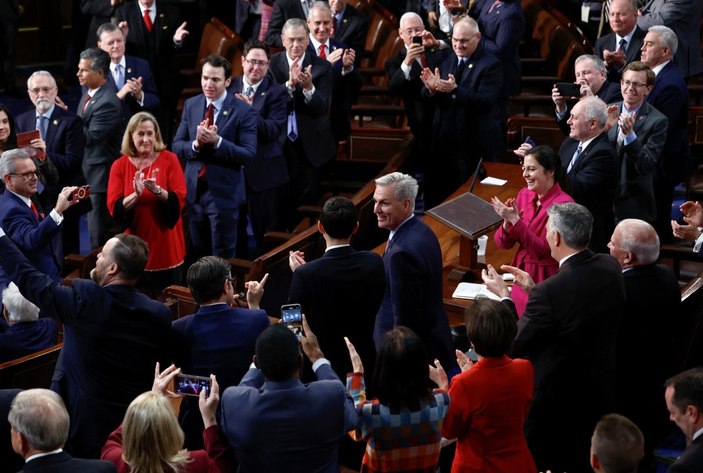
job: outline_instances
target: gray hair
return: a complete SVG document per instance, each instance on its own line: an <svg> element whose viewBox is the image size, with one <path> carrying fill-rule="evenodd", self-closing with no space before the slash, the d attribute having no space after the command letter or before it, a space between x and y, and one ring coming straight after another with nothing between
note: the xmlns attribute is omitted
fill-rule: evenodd
<svg viewBox="0 0 703 473"><path fill-rule="evenodd" d="M476 20L473 18L469 16L465 16L462 18L453 25L455 29L457 25L462 24L466 24L469 28L474 34L480 32L479 26Z"/></svg>
<svg viewBox="0 0 703 473"><path fill-rule="evenodd" d="M662 25L657 25L649 27L648 31L654 33L659 34L661 38L660 41L660 46L668 48L672 57L676 54L678 47L678 39L676 35L673 30L666 26Z"/></svg>
<svg viewBox="0 0 703 473"><path fill-rule="evenodd" d="M378 186L394 186L394 195L397 200L402 201L409 199L414 210L414 205L418 192L418 183L412 176L398 172L394 172L376 179L374 183Z"/></svg>
<svg viewBox="0 0 703 473"><path fill-rule="evenodd" d="M623 219L617 226L621 231L621 248L626 251L630 252L634 255L638 265L648 265L656 262L659 256L660 248L660 239L652 225L642 220L636 219Z"/></svg>
<svg viewBox="0 0 703 473"><path fill-rule="evenodd" d="M8 417L9 422L13 429L23 435L32 448L41 452L49 452L62 447L67 440L70 423L69 415L61 398L57 393L47 389L30 389L19 393L13 400Z"/></svg>
<svg viewBox="0 0 703 473"><path fill-rule="evenodd" d="M573 65L576 65L583 61L589 60L593 62L594 66L597 71L603 73L604 75L608 73L607 72L606 66L603 60L599 57L595 55L589 54L580 55L575 61Z"/></svg>
<svg viewBox="0 0 703 473"><path fill-rule="evenodd" d="M15 283L11 282L2 292L2 303L8 313L9 320L13 322L26 322L37 321L40 309L34 304L25 298L23 297Z"/></svg>
<svg viewBox="0 0 703 473"><path fill-rule="evenodd" d="M298 18L289 18L284 24L281 31L281 35L286 35L288 31L301 27L305 29L306 34L309 34L309 29L305 20Z"/></svg>
<svg viewBox="0 0 703 473"><path fill-rule="evenodd" d="M109 73L109 67L111 60L108 53L96 47L92 47L82 51L80 54L80 59L91 60L91 69L95 72L102 72L104 77L107 78Z"/></svg>
<svg viewBox="0 0 703 473"><path fill-rule="evenodd" d="M56 82L53 76L48 71L44 70L39 70L32 73L27 80L27 88L30 89L31 87L31 83L34 78L40 76L48 77L53 85L51 86L55 88L57 87L57 86Z"/></svg>
<svg viewBox="0 0 703 473"><path fill-rule="evenodd" d="M22 159L31 159L28 153L22 149L14 149L3 152L0 156L0 178L4 179L5 176L15 172L16 167L15 163Z"/></svg>
<svg viewBox="0 0 703 473"><path fill-rule="evenodd" d="M582 205L575 203L561 203L553 205L547 209L551 229L559 234L566 245L571 248L577 250L581 250L587 248L590 241L593 224L593 217L590 211Z"/></svg>
<svg viewBox="0 0 703 473"><path fill-rule="evenodd" d="M580 101L583 105L583 110L584 118L589 121L592 120L596 120L600 129L604 129L607 119L607 106L604 101L596 96L585 96Z"/></svg>
<svg viewBox="0 0 703 473"><path fill-rule="evenodd" d="M319 0L314 2L312 6L309 9L308 13L307 18L310 19L314 10L320 10L328 12L332 17L332 13L331 10L327 1Z"/></svg>
<svg viewBox="0 0 703 473"><path fill-rule="evenodd" d="M118 31L122 32L124 38L124 32L115 24L111 22L102 23L98 28L96 32L97 41L101 41L101 37L103 33L110 33Z"/></svg>
<svg viewBox="0 0 703 473"><path fill-rule="evenodd" d="M420 21L424 26L424 21L423 23L421 16L416 13L411 11L403 14L400 19L399 24L402 30L403 26L408 20L412 18L416 18L420 20Z"/></svg>
<svg viewBox="0 0 703 473"><path fill-rule="evenodd" d="M645 439L640 429L628 418L619 414L607 414L597 423L591 441L593 453L598 457L604 472L611 473L636 473L640 462L644 456L644 449Z"/></svg>

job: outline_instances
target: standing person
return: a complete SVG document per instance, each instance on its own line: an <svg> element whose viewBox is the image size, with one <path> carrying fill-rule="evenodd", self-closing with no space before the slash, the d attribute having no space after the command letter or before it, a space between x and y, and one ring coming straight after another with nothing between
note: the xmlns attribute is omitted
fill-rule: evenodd
<svg viewBox="0 0 703 473"><path fill-rule="evenodd" d="M55 203L61 188L69 186L80 186L86 184L81 168L85 145L81 119L75 114L58 106L57 87L55 80L49 72L41 70L32 73L27 81L27 92L35 108L16 116L17 132L26 132L37 129L41 131L41 139L35 143L35 147L44 151L46 158L57 168L58 180L56 185L47 187L39 196L44 212L49 213ZM63 254L79 253L79 223L80 213L85 213L87 205L82 206L66 214L62 232Z"/></svg>
<svg viewBox="0 0 703 473"><path fill-rule="evenodd" d="M357 54L357 64L361 57L365 47L366 40L368 29L368 19L346 0L330 0L329 5L331 10L332 16L333 35L336 40L349 45Z"/></svg>
<svg viewBox="0 0 703 473"><path fill-rule="evenodd" d="M256 113L257 145L256 158L247 163L244 168L247 196L247 208L256 244L256 257L264 252L264 234L269 231L282 229L282 215L284 186L288 181L288 172L281 142L286 128L288 96L285 87L276 83L268 74L270 62L270 51L266 44L257 40L250 40L244 46L242 60L243 75L232 79L230 91L239 99L250 105Z"/></svg>
<svg viewBox="0 0 703 473"><path fill-rule="evenodd" d="M669 468L668 473L694 473L703 470L703 368L697 367L680 373L666 381L665 401L671 421L675 423L684 434L687 446L683 453Z"/></svg>
<svg viewBox="0 0 703 473"><path fill-rule="evenodd" d="M535 369L535 393L525 425L526 438L539 471L586 471L587 451L590 429L600 417L614 409L616 390L615 354L617 333L625 305L625 291L620 267L612 256L594 253L587 248L594 220L587 208L576 203L554 204L548 209L547 238L552 257L560 263L560 269L555 275L536 285L526 272L510 266L500 268L514 274L516 283L530 294L525 312L518 322L518 332L512 346L512 356L530 359ZM490 265L482 278L490 290L501 297L504 304L514 311L514 306L505 283ZM575 405L581 406L565 419L564 412Z"/></svg>
<svg viewBox="0 0 703 473"><path fill-rule="evenodd" d="M427 350L428 362L437 358L445 368L456 367L447 315L444 307L442 291L442 255L437 237L428 226L413 214L418 188L417 181L409 175L395 172L376 179L376 189L373 196L374 208L379 228L391 231L383 257L383 261L387 282L384 296L376 318L374 333L374 341L378 351L384 334L397 326L406 326L419 335Z"/></svg>
<svg viewBox="0 0 703 473"><path fill-rule="evenodd" d="M230 74L231 66L228 60L214 53L202 61L201 85L203 93L191 98L186 101L182 117L172 144L173 152L185 161L186 201L190 221L189 225L191 245L189 256L193 258L208 255L213 255L227 258L235 256L240 206L246 202L243 167L256 157L257 145L256 112L233 95L226 93L231 81Z"/></svg>
<svg viewBox="0 0 703 473"><path fill-rule="evenodd" d="M116 21L125 34L127 54L145 59L151 67L162 106L158 118L160 127L167 143L173 135L173 124L176 120L176 109L179 96L182 89L182 82L176 54L189 34L186 22L181 23L179 9L169 3L153 0L139 0L125 3L115 10Z"/></svg>
<svg viewBox="0 0 703 473"><path fill-rule="evenodd" d="M420 338L408 327L397 327L384 335L382 344L379 350L372 380L377 399L367 402L363 364L352 343L346 339L353 370L347 377L347 388L355 403L359 417L359 425L350 435L357 441L367 441L367 447L362 462L361 472L386 472L409 471L431 473L436 471L439 458L442 424L450 404L450 398L446 391L447 378L445 373L427 364L427 353ZM428 386L428 378L440 387L432 392Z"/></svg>
<svg viewBox="0 0 703 473"><path fill-rule="evenodd" d="M511 473L536 473L536 467L525 438L524 425L532 399L534 387L534 369L528 360L508 358L508 351L517 331L517 325L511 311L502 303L485 298L478 298L467 309L465 315L466 334L479 359L474 363L462 351L456 350L457 361L463 373L454 377L449 388L449 395L452 400L442 428L444 438L457 439L457 447L452 467L452 473L485 471Z"/></svg>
<svg viewBox="0 0 703 473"><path fill-rule="evenodd" d="M141 237L151 248L145 269L140 279L139 285L155 295L160 293L162 289L171 284L182 284L184 275L185 243L181 216L186 192L185 179L177 156L166 149L155 117L147 112L139 112L130 119L124 134L122 145L122 157L113 163L108 183L108 208L113 218L126 232Z"/></svg>
<svg viewBox="0 0 703 473"><path fill-rule="evenodd" d="M535 282L540 282L557 273L559 263L552 258L546 236L547 210L553 204L567 202L574 202L572 198L561 189L559 183L564 173L559 156L549 146L538 146L525 151L522 164L523 173L527 186L519 191L516 198L501 202L496 196L492 200L492 205L497 214L503 218L503 223L494 234L494 241L498 247L508 249L518 245L518 252L514 255L511 265L527 271ZM521 316L527 304L528 295L517 285L512 288L511 297L515 303L517 314Z"/></svg>
<svg viewBox="0 0 703 473"><path fill-rule="evenodd" d="M149 389L153 381L153 368L157 361L164 363L169 359L171 313L165 305L138 292L134 287L148 259L148 247L144 241L133 235L120 234L108 241L98 255L96 266L91 272L91 280L74 280L71 287L61 285L33 268L0 227L0 266L18 286L24 295L44 312L56 314L63 324L64 342L52 381L52 389L60 393L69 410L71 426L66 448L74 455L84 458L97 458L109 434L121 420L128 405L137 395Z"/></svg>
<svg viewBox="0 0 703 473"><path fill-rule="evenodd" d="M84 158L82 164L83 173L90 187L92 209L88 214L88 225L91 247L98 248L108 240L108 233L112 223L107 207L107 188L110 166L120 155L120 142L124 129L124 125L121 114L122 106L115 93L107 83L110 59L107 53L97 48L91 48L81 52L77 75L80 85L87 89L79 102L77 114L82 119L85 142Z"/></svg>
<svg viewBox="0 0 703 473"><path fill-rule="evenodd" d="M609 8L609 22L612 32L599 38L595 44L595 54L603 59L608 70L607 76L608 80L614 83L619 82L625 65L633 61L639 61L641 56L641 49L646 32L637 25L637 0L611 0Z"/></svg>

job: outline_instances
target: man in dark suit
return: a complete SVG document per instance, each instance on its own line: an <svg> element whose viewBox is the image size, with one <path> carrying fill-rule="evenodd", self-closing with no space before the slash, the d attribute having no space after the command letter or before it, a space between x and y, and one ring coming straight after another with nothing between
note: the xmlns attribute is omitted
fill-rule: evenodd
<svg viewBox="0 0 703 473"><path fill-rule="evenodd" d="M178 8L170 4L153 0L139 0L135 2L128 2L115 10L115 17L119 27L125 32L128 54L145 59L149 64L153 73L162 106L158 118L161 131L167 142L171 139L173 132L173 123L176 118L176 108L182 84L176 53L182 46L183 42L189 33L186 29L186 22L181 23Z"/></svg>
<svg viewBox="0 0 703 473"><path fill-rule="evenodd" d="M122 105L112 88L107 84L110 60L108 54L97 48L91 48L81 52L77 75L80 85L86 89L78 105L77 115L82 119L85 145L82 167L83 173L91 189L91 199L92 209L88 215L88 226L92 248L98 248L108 240L108 231L112 221L107 208L107 182L111 165L121 154L120 149L124 128L124 124L121 113Z"/></svg>
<svg viewBox="0 0 703 473"><path fill-rule="evenodd" d="M3 316L5 320L0 321L0 364L50 347L58 343L58 328L52 317L45 317L39 318L39 309L21 295L16 285L11 282L2 292Z"/></svg>
<svg viewBox="0 0 703 473"><path fill-rule="evenodd" d="M691 473L703 471L703 428L703 368L697 367L680 373L666 381L665 401L671 420L681 429L686 438L687 447L683 453L668 469L668 473Z"/></svg>
<svg viewBox="0 0 703 473"><path fill-rule="evenodd" d="M210 55L203 61L201 83L203 93L186 101L181 121L172 144L173 152L186 161L185 174L187 190L186 202L190 219L191 257L213 255L227 258L235 256L240 206L244 204L246 198L242 167L256 157L257 147L256 114L251 108L226 91L230 84L231 65L228 60L218 55Z"/></svg>
<svg viewBox="0 0 703 473"><path fill-rule="evenodd" d="M584 97L573 108L568 122L570 129L569 137L562 143L559 152L563 167L566 171L565 191L574 198L574 201L586 207L593 216L593 232L589 233L591 250L598 252L607 252L606 245L614 226L613 202L618 181L619 167L617 157L604 129L607 117L607 111L605 103L597 97Z"/></svg>
<svg viewBox="0 0 703 473"><path fill-rule="evenodd" d="M646 32L637 26L637 5L636 0L612 0L609 9L609 23L613 32L599 38L595 44L595 55L602 58L606 65L608 71L607 76L608 80L614 83L619 83L625 65L631 62L640 60L642 43Z"/></svg>
<svg viewBox="0 0 703 473"><path fill-rule="evenodd" d="M331 0L329 3L332 15L332 19L334 39L347 45L355 51L357 55L356 60L357 65L364 51L368 29L368 20L353 6L348 3L348 0Z"/></svg>
<svg viewBox="0 0 703 473"><path fill-rule="evenodd" d="M145 60L138 57L125 55L125 41L123 31L112 23L105 23L98 28L97 34L98 40L96 45L110 55L110 73L107 81L123 104L123 115L126 122L134 114L144 110L154 114L159 112L160 102L149 63Z"/></svg>
<svg viewBox="0 0 703 473"><path fill-rule="evenodd" d="M581 86L580 97L563 97L555 85L552 90L552 99L556 107L555 111L557 123L564 134L568 135L570 131L567 121L569 118L572 107L567 106L566 98L580 98L590 96L596 96L608 104L622 100L621 92L619 83L614 83L607 80L605 63L597 56L593 55L580 55L575 62L575 69L576 83Z"/></svg>
<svg viewBox="0 0 703 473"><path fill-rule="evenodd" d="M290 19L300 19L304 21L307 17L309 9L313 2L308 0L276 0L273 4L273 10L268 27L265 42L272 47L280 49L285 47L282 40L283 29L286 22Z"/></svg>
<svg viewBox="0 0 703 473"><path fill-rule="evenodd" d="M653 227L642 220L624 219L616 226L609 243L610 254L616 259L622 269L626 295L626 303L616 345L616 364L618 368L617 391L617 411L632 419L642 429L650 445L658 445L663 439L663 433L667 431L667 414L661 399L663 382L676 372L678 359L674 355L681 350L675 344L677 332L684 323L680 309L681 294L677 280L670 268L655 264L659 255L659 239ZM652 346L662 355L652 356ZM641 363L646 358L648 363Z"/></svg>
<svg viewBox="0 0 703 473"><path fill-rule="evenodd" d="M17 394L21 392L21 389L0 389L0 459L2 459L3 469L7 469L7 471L15 472L21 470L24 460L23 458L14 452L11 440L11 427L7 419L10 410L11 404Z"/></svg>
<svg viewBox="0 0 703 473"><path fill-rule="evenodd" d="M357 213L352 202L345 197L333 197L325 202L317 226L325 240L327 249L322 257L308 263L300 252L290 254L289 262L293 275L288 299L289 303L299 303L311 327L317 335L321 347L327 355L340 379L353 370L344 337L348 337L359 353L369 380L375 363L375 348L373 340L374 323L385 289L385 273L382 260L377 254L366 251L354 251L350 244L351 237L358 229Z"/></svg>
<svg viewBox="0 0 703 473"><path fill-rule="evenodd" d="M238 308L229 263L224 259L214 256L205 256L191 265L187 274L187 284L196 302L201 307L195 314L180 318L172 323L174 363L185 373L208 377L212 374L216 375L221 390L237 384L248 369L254 354L255 341L259 335L269 324L268 316L259 306L266 278L260 284L256 281L246 282L248 309ZM197 398L187 397L182 400L179 416L180 423L186 435L185 447L190 450L203 449L203 424Z"/></svg>
<svg viewBox="0 0 703 473"><path fill-rule="evenodd" d="M60 393L69 410L71 426L67 448L73 455L84 458L97 458L110 432L119 425L130 402L138 395L150 389L153 382L154 365L158 361L165 367L169 361L171 322L171 314L167 307L138 292L134 286L144 269L148 256L148 248L145 242L136 236L120 234L108 241L103 248L91 273L91 280L75 280L71 287L63 286L33 268L0 227L0 266L18 286L22 294L39 307L42 312L55 314L63 322L64 334L63 348L53 376L52 390Z"/></svg>
<svg viewBox="0 0 703 473"><path fill-rule="evenodd" d="M535 392L525 426L526 437L539 471L588 471L588 447L591 428L601 416L612 411L615 401L615 360L616 338L625 303L625 292L621 271L616 260L609 255L596 254L587 249L594 219L588 209L577 203L554 204L547 210L549 217L546 236L553 258L560 263L560 270L554 275L536 286L527 273L517 268L503 265L502 269L515 275L516 283L530 294L526 309L518 323L518 333L513 343L512 356L527 358L533 363L535 371ZM482 278L491 291L500 296L506 305L515 310L508 288L490 264ZM578 404L579 409L569 409Z"/></svg>
<svg viewBox="0 0 703 473"><path fill-rule="evenodd" d="M397 172L376 179L376 189L374 193L374 208L379 228L391 231L383 257L383 262L386 274L386 289L375 322L374 341L378 350L384 334L399 325L409 327L423 340L430 361L438 358L443 366L450 369L456 365L447 316L443 303L442 286L442 256L437 237L428 226L413 214L418 185L415 179L408 175Z"/></svg>
<svg viewBox="0 0 703 473"><path fill-rule="evenodd" d="M624 68L621 87L624 101L608 106L610 128L608 132L608 139L616 151L620 164L620 175L614 203L615 217L619 220L635 218L654 223L656 219L656 203L653 188L653 180L665 142L668 123L668 119L644 100L651 91L655 81L654 72L646 65L638 60L630 63Z"/></svg>
<svg viewBox="0 0 703 473"><path fill-rule="evenodd" d="M309 30L305 21L297 18L291 18L285 23L281 34L285 51L272 56L269 72L276 82L286 86L290 97L287 110L288 118L284 151L287 160L290 181L289 185L288 208L285 213L290 218L289 225L295 225L295 210L300 204L317 202L320 167L334 159L337 147L331 132L329 117L330 98L333 86L333 75L329 62L306 52L309 41Z"/></svg>
<svg viewBox="0 0 703 473"><path fill-rule="evenodd" d="M49 215L45 215L36 201L37 183L37 169L33 161L23 149L13 149L3 153L0 159L0 173L6 190L0 196L0 225L36 268L49 276L55 281L60 281L60 275L63 265L59 234L63 220L63 213L70 207L78 203L78 199L71 199L71 193L77 188L73 187L64 188L60 193L54 208ZM0 269L0 287L4 288L12 278Z"/></svg>
<svg viewBox="0 0 703 473"><path fill-rule="evenodd" d="M45 186L44 192L39 193L39 200L45 213L49 213L55 204L62 187L84 185L86 182L81 169L85 143L81 119L75 114L58 105L57 95L58 89L54 78L49 72L40 70L33 73L27 80L27 92L36 109L21 114L16 117L17 132L27 132L36 129L40 130L41 138L36 140L33 146L44 153L57 169L59 182L53 186ZM87 202L72 210L65 215L62 232L63 254L79 253L79 222L80 214L89 211L89 203Z"/></svg>
<svg viewBox="0 0 703 473"><path fill-rule="evenodd" d="M680 40L678 49L672 53L675 62L686 79L703 72L703 61L701 57L700 40L700 22L703 10L703 2L686 0L646 0L640 9L637 21L638 26L648 32L652 26L662 25L670 28Z"/></svg>
<svg viewBox="0 0 703 473"><path fill-rule="evenodd" d="M61 450L69 434L69 426L72 422L64 404L58 394L46 389L30 389L17 394L12 402L8 418L10 424L13 449L26 460L20 472L93 473L113 473L117 470L114 465L106 461L78 459Z"/></svg>
<svg viewBox="0 0 703 473"><path fill-rule="evenodd" d="M480 158L489 161L498 161L506 149L499 119L498 103L501 95L503 79L503 67L497 58L478 49L481 36L476 21L468 17L454 24L452 36L453 53L449 54L434 71L424 69L421 78L425 85L422 95L435 104L432 136L431 153L436 159L428 160L425 172L425 204L428 209L438 205L470 178Z"/></svg>
<svg viewBox="0 0 703 473"><path fill-rule="evenodd" d="M333 83L329 112L332 132L337 143L347 140L351 132L351 113L352 103L355 102L362 85L362 78L358 69L355 65L356 51L343 42L332 37L332 12L325 1L316 1L310 9L307 21L310 32L310 40L306 52L328 61L332 67Z"/></svg>
<svg viewBox="0 0 703 473"><path fill-rule="evenodd" d="M320 349L315 336L304 321L304 336L299 340L284 324L275 324L266 329L256 341L254 367L250 368L239 385L226 389L222 395L220 425L237 455L242 472L286 471L291 473L330 472L339 471L337 453L339 441L351 429L356 427L358 417L352 401ZM318 381L304 384L298 379L304 356L300 352L300 346L313 364Z"/></svg>
<svg viewBox="0 0 703 473"><path fill-rule="evenodd" d="M257 143L257 151L256 158L247 163L244 168L247 196L247 208L256 244L255 257L264 252L264 234L268 231L277 230L283 227L280 213L282 205L281 199L284 185L288 182L288 172L282 144L286 127L288 95L285 87L277 83L267 75L269 69L270 51L266 44L257 40L251 40L245 44L242 57L243 76L237 77L232 80L230 91L239 99L250 105L256 113Z"/></svg>
<svg viewBox="0 0 703 473"><path fill-rule="evenodd" d="M673 31L665 26L652 26L646 35L642 49L642 61L650 67L656 74L655 84L647 99L648 103L653 106L669 119L666 140L654 178L654 191L657 203L657 219L654 225L662 242L668 242L671 238L670 232L671 206L675 187L690 175L691 159L690 148L688 144L688 91L680 69L672 61L678 47L679 42Z"/></svg>

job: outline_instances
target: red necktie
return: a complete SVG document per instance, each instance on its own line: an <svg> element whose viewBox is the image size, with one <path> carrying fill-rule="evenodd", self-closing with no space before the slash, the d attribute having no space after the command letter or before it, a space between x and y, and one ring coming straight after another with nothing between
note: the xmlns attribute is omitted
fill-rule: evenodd
<svg viewBox="0 0 703 473"><path fill-rule="evenodd" d="M501 0L495 0L495 1L491 6L488 11L488 13L490 13L497 7L503 3L503 1Z"/></svg>
<svg viewBox="0 0 703 473"><path fill-rule="evenodd" d="M37 218L39 218L39 214L35 205L33 201L30 200L30 207L33 212Z"/></svg>
<svg viewBox="0 0 703 473"><path fill-rule="evenodd" d="M91 99L91 95L89 93L86 97L86 98L83 105L82 111L85 112L89 103Z"/></svg>
<svg viewBox="0 0 703 473"><path fill-rule="evenodd" d="M153 25L152 21L149 14L149 9L145 9L144 14L144 21L147 31L150 32L152 31Z"/></svg>
<svg viewBox="0 0 703 473"><path fill-rule="evenodd" d="M207 126L212 126L214 122L214 107L212 103L210 103L207 108L204 117L205 120L207 120Z"/></svg>
<svg viewBox="0 0 703 473"><path fill-rule="evenodd" d="M259 37L258 36L259 41L264 41L268 30L270 20L272 15L273 7L272 5L267 5L265 2L261 2L261 19Z"/></svg>
<svg viewBox="0 0 703 473"><path fill-rule="evenodd" d="M419 57L421 64L423 68L428 68L428 64L425 56L423 55Z"/></svg>
<svg viewBox="0 0 703 473"><path fill-rule="evenodd" d="M319 57L322 59L326 59L326 55L325 48L326 48L325 44L320 44L319 49Z"/></svg>

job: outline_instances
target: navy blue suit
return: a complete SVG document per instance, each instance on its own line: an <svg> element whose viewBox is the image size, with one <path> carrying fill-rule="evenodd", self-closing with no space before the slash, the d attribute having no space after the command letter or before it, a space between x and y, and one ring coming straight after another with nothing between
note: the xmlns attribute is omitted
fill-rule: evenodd
<svg viewBox="0 0 703 473"><path fill-rule="evenodd" d="M255 343L258 336L269 324L269 318L263 310L235 309L230 308L224 303L201 307L195 314L178 319L172 323L174 363L185 373L203 376L215 374L221 391L238 383L249 368L255 351ZM185 397L182 403L179 418L186 435L186 447L192 450L203 448L202 432L204 428L198 406L197 398Z"/></svg>
<svg viewBox="0 0 703 473"><path fill-rule="evenodd" d="M287 109L288 95L285 87L274 82L272 78L265 76L257 88L253 98L252 107L256 113L257 143L257 151L256 158L246 163L244 169L247 193L247 203L258 252L263 251L263 236L264 232L279 229L280 188L289 181L287 165L283 151L287 119ZM233 94L242 93L243 83L242 77L233 78L229 92Z"/></svg>
<svg viewBox="0 0 703 473"><path fill-rule="evenodd" d="M159 110L160 102L155 82L149 64L146 60L135 56L125 55L125 70L123 71L125 83L130 79L142 78L143 107L131 94L127 94L123 101L123 115L127 121L133 115L141 111L147 111L153 114ZM108 82L116 93L119 92L112 73L108 73Z"/></svg>
<svg viewBox="0 0 703 473"><path fill-rule="evenodd" d="M218 129L217 134L222 138L219 148L208 144L195 151L192 146L197 134L197 127L203 120L206 108L206 98L202 93L186 101L181 121L172 144L172 151L185 160L186 198L190 220L190 236L196 255L214 255L226 258L234 256L236 245L236 233L239 206L246 202L243 167L256 157L257 141L256 114L252 108L231 94L227 95L215 120ZM199 177L204 167L205 171L204 177Z"/></svg>
<svg viewBox="0 0 703 473"><path fill-rule="evenodd" d="M443 303L442 283L443 279L441 250L436 236L430 228L417 217L413 217L397 230L383 256L383 260L386 276L386 287L381 306L376 317L374 341L378 350L384 334L397 326L406 326L413 330L422 340L428 353L429 360L439 359L445 369L456 366L447 315Z"/></svg>
<svg viewBox="0 0 703 473"><path fill-rule="evenodd" d="M86 458L97 458L110 432L121 422L128 405L136 396L152 387L155 362L167 367L170 346L171 314L166 306L138 292L133 286L114 284L102 287L90 280L77 279L70 288L60 284L33 268L9 238L0 236L0 266L18 286L24 296L39 307L42 312L56 314L63 323L64 331L63 345L53 378L52 389L62 395L71 419L69 438L66 448L74 455Z"/></svg>
<svg viewBox="0 0 703 473"><path fill-rule="evenodd" d="M10 427L8 420L8 416L11 404L17 394L23 390L20 389L0 389L0 460L2 458L3 470L13 472L19 471L24 463L24 459L19 455L14 452L11 442Z"/></svg>
<svg viewBox="0 0 703 473"><path fill-rule="evenodd" d="M630 42L627 46L625 57L625 64L618 68L613 66L607 67L607 76L608 80L614 83L619 83L621 78L622 71L627 64L633 61L639 61L641 58L641 49L646 32L636 25L636 27ZM602 59L604 50L615 52L621 47L616 43L617 39L615 32L612 32L599 38L595 43L594 54Z"/></svg>
<svg viewBox="0 0 703 473"><path fill-rule="evenodd" d="M35 321L23 322L18 322L11 326L7 326L4 321L0 322L0 363L12 360L52 346L57 343L58 333L58 329L54 320L49 317L42 317Z"/></svg>
<svg viewBox="0 0 703 473"><path fill-rule="evenodd" d="M334 33L334 39L348 45L356 52L356 63L358 64L361 58L365 48L366 38L368 30L368 21L365 16L360 13L355 7L347 3L341 14L341 21L338 21L336 29Z"/></svg>
<svg viewBox="0 0 703 473"><path fill-rule="evenodd" d="M297 378L279 382L266 380L260 370L253 368L248 371L239 385L226 389L222 395L220 426L234 449L240 464L240 473L272 473L284 471L290 473L339 473L337 452L340 439L350 430L356 427L358 417L352 399L347 394L345 388L329 365L323 364L317 369L317 381L305 385Z"/></svg>

